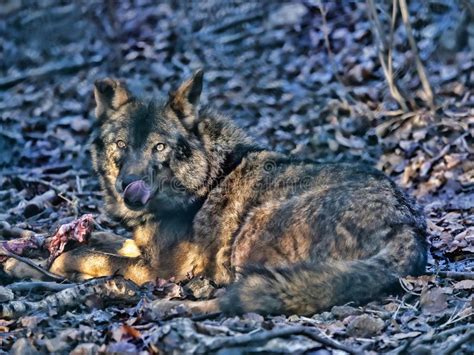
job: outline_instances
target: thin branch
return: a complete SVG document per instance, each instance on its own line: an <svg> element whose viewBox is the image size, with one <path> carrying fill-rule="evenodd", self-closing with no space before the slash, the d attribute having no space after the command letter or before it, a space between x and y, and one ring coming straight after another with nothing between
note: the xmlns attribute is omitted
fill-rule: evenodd
<svg viewBox="0 0 474 355"><path fill-rule="evenodd" d="M321 0L317 1L317 5L320 11L322 19L322 30L324 38L325 45L327 50L330 63L331 67L332 67L332 71L337 80L344 90L345 96L344 98L353 103L357 102L356 101L353 96L350 92L346 90L346 86L340 74L339 76L337 63L332 49L329 37L329 27L327 21L327 10L324 6Z"/></svg>
<svg viewBox="0 0 474 355"><path fill-rule="evenodd" d="M53 309L60 313L67 309L79 306L85 302L87 298L93 295L97 297L111 301L133 302L137 302L141 295L140 289L132 282L121 277L110 278L109 277L90 280L82 284L71 287L49 296L38 302L18 301L13 301L0 305L0 318L6 318L11 319L16 318L34 311L43 311Z"/></svg>
<svg viewBox="0 0 474 355"><path fill-rule="evenodd" d="M30 281L28 282L16 282L6 286L8 288L16 292L34 291L38 290L45 291L52 291L57 292L69 288L76 286L76 284L72 283L58 283L54 282L36 281Z"/></svg>
<svg viewBox="0 0 474 355"><path fill-rule="evenodd" d="M329 29L327 21L327 11L320 0L317 3L318 6L322 17L322 20L323 24L322 29L324 37L325 45L328 52L328 55L330 59L330 63L332 68L332 70L337 80L343 85L344 85L342 79L339 75L337 66L332 49L330 42L329 35Z"/></svg>
<svg viewBox="0 0 474 355"><path fill-rule="evenodd" d="M350 354L358 354L362 353L358 349L354 349L338 342L330 338L317 333L316 331L307 327L299 326L288 328L276 329L265 332L239 335L234 337L229 337L221 339L217 339L211 344L206 347L206 351L215 351L225 347L233 347L245 345L252 343L266 342L274 338L283 337L287 337L293 335L303 335L330 348L342 350Z"/></svg>
<svg viewBox="0 0 474 355"><path fill-rule="evenodd" d="M444 271L437 271L433 272L428 272L429 275L433 275L442 277L446 278L450 278L454 279L459 280L467 279L474 280L474 272L464 272Z"/></svg>
<svg viewBox="0 0 474 355"><path fill-rule="evenodd" d="M454 342L443 351L442 350L441 354L446 355L454 353L457 350L464 344L474 340L474 331L470 331L465 334L465 335L461 337L456 341Z"/></svg>
<svg viewBox="0 0 474 355"><path fill-rule="evenodd" d="M59 186L57 186L50 182L43 179L37 178L33 178L22 175L18 177L25 182L41 184L48 187L56 192L58 196L67 202L71 205L73 209L73 213L77 216L79 214L78 209L79 200L74 194L67 191L67 185L63 184Z"/></svg>
<svg viewBox="0 0 474 355"><path fill-rule="evenodd" d="M406 0L398 0L401 12L403 23L404 23L408 39L412 50L415 57L417 70L418 74L424 90L428 105L433 109L434 107L434 99L433 92L423 65L421 61L418 49L412 32L412 28L410 22L408 9L407 5Z"/></svg>
<svg viewBox="0 0 474 355"><path fill-rule="evenodd" d="M387 58L388 62L388 72L389 76L393 78L393 60L392 56L394 37L395 28L398 12L398 8L395 0L392 3L392 14L390 28L390 32L388 46L388 54Z"/></svg>
<svg viewBox="0 0 474 355"><path fill-rule="evenodd" d="M390 91L391 96L398 102L403 111L407 112L408 110L407 101L400 92L394 78L393 73L392 58L393 36L397 13L395 2L393 5L389 43L387 44L384 36L382 26L379 19L374 2L373 0L367 0L367 4L369 11L369 16L372 20L375 30L375 36L377 39L377 47L379 60ZM387 59L384 59L386 55ZM388 54L384 53L388 52Z"/></svg>
<svg viewBox="0 0 474 355"><path fill-rule="evenodd" d="M47 270L36 264L28 258L18 255L7 250L2 246L0 246L0 255L11 257L30 266L31 267L41 273L47 277L52 280L61 282L66 280L65 278L59 275L53 273Z"/></svg>
<svg viewBox="0 0 474 355"><path fill-rule="evenodd" d="M36 236L44 236L44 234L38 233L28 230L17 227L12 227L8 222L4 221L0 223L0 236L2 236L6 238L6 239L25 238L30 238Z"/></svg>
<svg viewBox="0 0 474 355"><path fill-rule="evenodd" d="M78 63L70 63L63 61L57 63L53 63L47 64L41 67L29 70L19 74L8 77L4 77L0 79L0 89L6 89L11 87L25 80L30 79L35 79L43 77L47 77L56 74L75 72L79 71L86 68L99 65L106 58L101 58L95 59Z"/></svg>

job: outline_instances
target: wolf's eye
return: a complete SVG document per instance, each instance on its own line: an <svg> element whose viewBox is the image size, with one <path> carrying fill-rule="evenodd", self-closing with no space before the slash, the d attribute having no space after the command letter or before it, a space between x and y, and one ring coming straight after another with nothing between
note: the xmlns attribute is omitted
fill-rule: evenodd
<svg viewBox="0 0 474 355"><path fill-rule="evenodd" d="M117 142L116 140L116 146L120 149L124 149L126 147L126 143L122 140L118 140Z"/></svg>
<svg viewBox="0 0 474 355"><path fill-rule="evenodd" d="M159 143L155 146L155 150L159 152L163 151L166 147L167 146L163 143Z"/></svg>

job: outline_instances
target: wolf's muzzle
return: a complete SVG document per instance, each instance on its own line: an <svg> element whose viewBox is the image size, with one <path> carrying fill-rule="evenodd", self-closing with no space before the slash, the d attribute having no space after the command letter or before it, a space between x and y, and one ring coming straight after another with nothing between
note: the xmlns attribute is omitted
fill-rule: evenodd
<svg viewBox="0 0 474 355"><path fill-rule="evenodd" d="M127 206L135 208L139 208L144 207L151 197L151 190L150 186L146 184L144 180L135 180L126 186L123 193L124 202L125 202Z"/></svg>

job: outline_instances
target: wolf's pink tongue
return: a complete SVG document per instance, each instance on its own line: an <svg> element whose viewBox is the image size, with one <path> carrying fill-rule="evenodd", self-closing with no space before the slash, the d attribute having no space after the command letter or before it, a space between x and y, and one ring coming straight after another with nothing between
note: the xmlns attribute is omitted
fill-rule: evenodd
<svg viewBox="0 0 474 355"><path fill-rule="evenodd" d="M135 205L139 204L144 205L147 203L150 197L151 193L150 187L142 180L138 180L129 184L125 189L123 195L125 201L130 204Z"/></svg>

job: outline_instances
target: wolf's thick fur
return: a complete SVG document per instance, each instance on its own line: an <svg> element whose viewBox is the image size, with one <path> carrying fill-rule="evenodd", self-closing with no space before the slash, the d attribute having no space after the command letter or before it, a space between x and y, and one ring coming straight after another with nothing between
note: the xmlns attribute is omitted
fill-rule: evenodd
<svg viewBox="0 0 474 355"><path fill-rule="evenodd" d="M73 278L86 278L118 273L139 283L174 276L183 279L189 274L206 276L221 284L232 284L220 303L221 309L227 312L244 312L312 314L349 301L364 302L374 298L396 286L398 277L423 273L426 264L425 221L421 210L383 174L369 167L349 164L322 164L299 160L260 148L228 119L207 108L198 108L202 84L202 72L198 71L164 101L142 101L134 97L122 83L111 79L98 80L95 87L96 113L100 126L92 145L93 164L105 193L105 209L133 229L134 243L128 240L128 247L98 235L94 247L80 248L64 254L55 261L51 270ZM151 188L151 197L142 205L130 205L124 197L131 183L138 180ZM138 197L145 199L150 195L144 193Z"/></svg>

